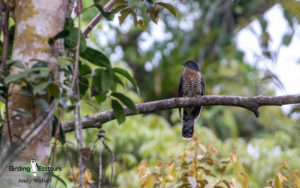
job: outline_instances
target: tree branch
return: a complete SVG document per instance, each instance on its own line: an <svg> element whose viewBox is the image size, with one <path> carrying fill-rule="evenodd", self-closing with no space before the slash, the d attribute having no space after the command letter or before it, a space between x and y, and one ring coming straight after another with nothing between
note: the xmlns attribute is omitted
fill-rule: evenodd
<svg viewBox="0 0 300 188"><path fill-rule="evenodd" d="M85 29L83 33L85 37L87 37L89 33L98 23L102 18L102 16L101 12L99 12L88 25ZM114 0L111 0L105 5L104 10L107 11L111 9L112 9L112 8L114 4Z"/></svg>
<svg viewBox="0 0 300 188"><path fill-rule="evenodd" d="M228 106L234 106L248 109L254 113L256 117L259 117L259 113L258 109L262 106L280 106L290 104L295 104L300 103L300 94L297 95L292 95L278 96L274 97L268 96L243 97L237 96L215 96L213 95L203 96L199 98L173 98L155 101L136 104L136 107L139 113L136 114L130 111L127 107L123 107L125 112L125 116L130 116L134 115L141 114L151 113L164 110L182 107L198 106L196 105L207 106L221 105ZM115 119L114 115L113 110L108 110L92 116L87 116L82 119L82 125L84 129L89 128L101 128L103 123L105 123ZM74 130L74 121L70 121L68 122L64 122L62 125L64 132L70 132Z"/></svg>

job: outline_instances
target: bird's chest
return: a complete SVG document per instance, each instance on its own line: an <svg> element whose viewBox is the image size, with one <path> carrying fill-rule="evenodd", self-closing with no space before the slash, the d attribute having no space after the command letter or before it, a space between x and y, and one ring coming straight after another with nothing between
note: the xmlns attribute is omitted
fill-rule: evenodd
<svg viewBox="0 0 300 188"><path fill-rule="evenodd" d="M200 92L200 73L198 71L190 70L185 70L183 74L183 83L182 87L183 93L184 95L190 97L194 96Z"/></svg>

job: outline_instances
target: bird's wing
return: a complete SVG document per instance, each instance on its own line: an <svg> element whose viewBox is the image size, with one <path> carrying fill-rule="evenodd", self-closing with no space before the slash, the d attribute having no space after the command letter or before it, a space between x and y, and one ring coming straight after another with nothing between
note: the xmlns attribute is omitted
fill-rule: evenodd
<svg viewBox="0 0 300 188"><path fill-rule="evenodd" d="M183 97L182 84L183 86L183 76L181 75L179 84L178 89L178 97ZM179 114L181 121L182 119L182 112L180 107L179 109Z"/></svg>

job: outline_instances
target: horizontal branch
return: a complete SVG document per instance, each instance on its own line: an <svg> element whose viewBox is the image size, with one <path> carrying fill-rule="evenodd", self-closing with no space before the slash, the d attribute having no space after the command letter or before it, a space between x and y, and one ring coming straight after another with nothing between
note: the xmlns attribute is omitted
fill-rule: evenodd
<svg viewBox="0 0 300 188"><path fill-rule="evenodd" d="M253 112L257 118L259 114L258 108L262 106L280 106L290 104L295 104L300 103L300 95L291 95L271 97L269 96L242 97L238 96L220 96L208 95L198 98L194 97L190 98L173 98L155 101L136 104L136 107L139 113L134 113L124 106L125 115L129 116L141 114L151 113L164 110L183 107L188 107L201 105L202 106L211 106L218 105L233 106L245 108ZM92 116L87 116L82 119L82 124L83 128L101 128L103 123L105 123L115 119L114 115L113 110L108 110ZM64 122L62 125L64 132L70 132L74 130L74 121L70 121L68 122Z"/></svg>

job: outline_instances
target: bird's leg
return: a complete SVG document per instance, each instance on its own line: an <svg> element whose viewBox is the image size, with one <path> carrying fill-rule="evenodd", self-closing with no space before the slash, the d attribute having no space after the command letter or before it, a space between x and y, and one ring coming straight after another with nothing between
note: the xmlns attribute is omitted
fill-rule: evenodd
<svg viewBox="0 0 300 188"><path fill-rule="evenodd" d="M188 98L188 96L184 96L184 98Z"/></svg>
<svg viewBox="0 0 300 188"><path fill-rule="evenodd" d="M199 94L197 94L196 97L199 98L202 96Z"/></svg>

